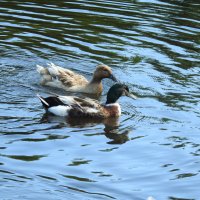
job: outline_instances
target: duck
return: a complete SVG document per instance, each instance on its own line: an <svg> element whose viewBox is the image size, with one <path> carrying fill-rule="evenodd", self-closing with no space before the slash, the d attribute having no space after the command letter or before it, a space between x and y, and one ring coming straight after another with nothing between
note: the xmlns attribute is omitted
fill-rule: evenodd
<svg viewBox="0 0 200 200"><path fill-rule="evenodd" d="M97 100L86 97L81 98L76 96L50 96L45 98L37 94L37 96L40 100L46 112L46 113L50 113L57 116L66 117L76 118L80 120L81 118L84 119L104 119L112 117L119 117L121 114L121 108L118 102L116 101L122 96L126 96L134 99L138 98L130 92L128 86L124 84L120 83L116 83L116 84L112 86L109 90L107 94L107 98L106 103L102 104Z"/></svg>
<svg viewBox="0 0 200 200"><path fill-rule="evenodd" d="M47 68L40 65L36 65L37 69L37 71L40 75L41 79L40 84L43 85L59 88L63 89L66 91L72 92L76 92L92 94L101 94L103 90L102 79L107 78L111 79L116 82L117 82L117 80L115 76L114 76L110 67L106 65L102 64L98 65L94 71L92 79L89 81L83 76L68 69L63 68L54 64L55 63L49 63Z"/></svg>

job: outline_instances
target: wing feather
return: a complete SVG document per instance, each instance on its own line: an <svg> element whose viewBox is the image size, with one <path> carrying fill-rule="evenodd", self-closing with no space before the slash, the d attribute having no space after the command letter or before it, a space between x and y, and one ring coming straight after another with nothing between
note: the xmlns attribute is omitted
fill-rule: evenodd
<svg viewBox="0 0 200 200"><path fill-rule="evenodd" d="M68 87L71 87L77 85L83 85L88 83L87 79L83 76L76 73L68 69L63 68L56 65L52 63L48 64L49 67L48 68L49 73L51 74L53 78L57 78L62 84Z"/></svg>

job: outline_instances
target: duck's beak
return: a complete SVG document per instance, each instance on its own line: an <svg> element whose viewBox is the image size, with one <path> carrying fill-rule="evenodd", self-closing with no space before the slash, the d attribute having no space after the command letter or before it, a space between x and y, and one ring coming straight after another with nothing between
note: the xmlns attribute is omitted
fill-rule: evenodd
<svg viewBox="0 0 200 200"><path fill-rule="evenodd" d="M125 96L129 97L133 99L137 99L137 96L133 95L134 94L127 92L129 91L125 91Z"/></svg>
<svg viewBox="0 0 200 200"><path fill-rule="evenodd" d="M118 82L118 81L114 75L112 73L109 78L116 82Z"/></svg>

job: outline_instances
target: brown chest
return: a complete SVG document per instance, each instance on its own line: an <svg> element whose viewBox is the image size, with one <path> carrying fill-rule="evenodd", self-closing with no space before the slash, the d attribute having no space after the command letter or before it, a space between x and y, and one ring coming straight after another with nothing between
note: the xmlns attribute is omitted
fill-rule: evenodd
<svg viewBox="0 0 200 200"><path fill-rule="evenodd" d="M104 106L104 110L106 110L104 112L106 113L107 117L117 117L121 115L121 110L119 104L111 104L113 105L108 105Z"/></svg>

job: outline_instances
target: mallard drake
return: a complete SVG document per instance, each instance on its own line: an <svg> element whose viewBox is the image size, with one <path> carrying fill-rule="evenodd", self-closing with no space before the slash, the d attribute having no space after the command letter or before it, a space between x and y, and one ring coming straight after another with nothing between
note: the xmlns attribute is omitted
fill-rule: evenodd
<svg viewBox="0 0 200 200"><path fill-rule="evenodd" d="M113 74L111 68L106 65L101 64L97 66L93 74L91 81L88 81L85 77L74 72L68 69L65 69L56 65L52 63L50 63L47 68L43 67L44 66L37 65L37 70L39 73L41 77L41 85L45 85L63 89L67 91L75 92L79 92L93 94L101 94L103 89L102 83L102 79L106 78L110 78L114 81L118 81L117 80Z"/></svg>
<svg viewBox="0 0 200 200"><path fill-rule="evenodd" d="M81 98L73 96L52 96L45 98L44 98L39 95L37 95L39 98L45 110L48 112L58 116L62 116L81 118L90 118L103 119L111 117L117 117L121 115L121 110L120 106L117 102L118 99L122 96L126 96L130 97L134 99L136 98L134 95L129 92L129 87L123 84L117 83L110 88L107 94L107 100L105 104L102 104L96 100L88 98Z"/></svg>

